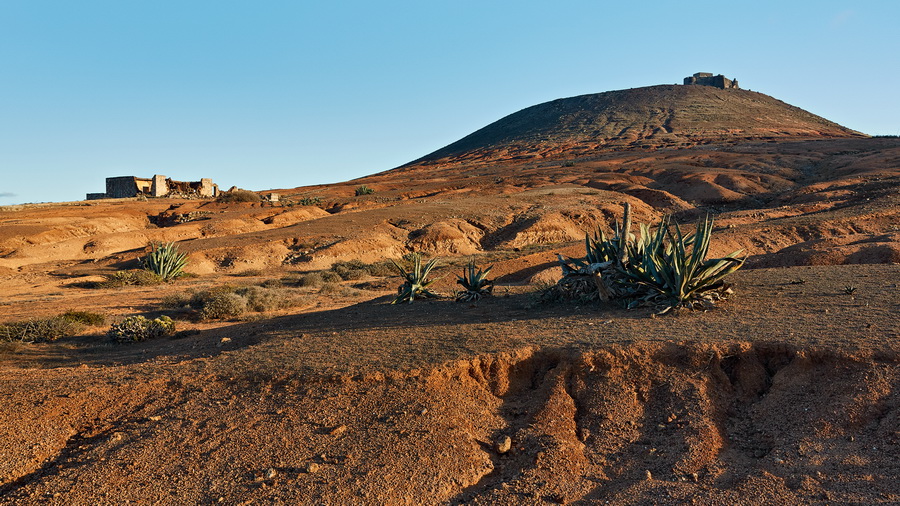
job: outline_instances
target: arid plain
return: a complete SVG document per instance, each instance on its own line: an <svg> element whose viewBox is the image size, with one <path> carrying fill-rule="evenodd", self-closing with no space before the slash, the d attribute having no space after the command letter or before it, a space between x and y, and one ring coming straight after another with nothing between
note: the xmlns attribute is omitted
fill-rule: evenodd
<svg viewBox="0 0 900 506"><path fill-rule="evenodd" d="M107 321L49 343L0 342L0 504L216 503L235 504L545 504L897 504L900 493L900 138L865 136L756 92L703 86L658 86L557 100L520 111L406 166L339 184L276 190L279 202L219 202L207 199L117 199L0 207L0 306L5 322L55 316L67 310L97 312ZM637 222L654 223L667 214L689 227L708 213L715 217L712 256L742 249L748 261L731 279L734 295L714 308L655 317L653 308L542 300L541 291L561 277L556 255L583 256L585 235L620 218L627 202ZM150 243L174 241L188 255L188 276L167 284L111 286L102 282L119 271L137 268ZM415 252L440 258L435 288L447 298L390 306L401 280L385 262ZM221 288L255 290L281 302L227 317L201 317L176 301ZM177 336L119 345L105 335L110 324L130 315L172 316ZM456 276L472 257L482 267L493 265L494 296L470 303L453 302Z"/></svg>

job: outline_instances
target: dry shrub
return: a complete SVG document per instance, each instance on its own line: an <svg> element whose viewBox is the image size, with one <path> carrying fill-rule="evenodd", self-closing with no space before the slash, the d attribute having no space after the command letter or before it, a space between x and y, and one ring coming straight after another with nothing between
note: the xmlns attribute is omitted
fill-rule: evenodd
<svg viewBox="0 0 900 506"><path fill-rule="evenodd" d="M36 319L0 324L0 341L37 342L45 342L54 341L60 338L76 334L84 328L82 324L60 316Z"/></svg>
<svg viewBox="0 0 900 506"><path fill-rule="evenodd" d="M284 287L284 282L280 279L268 279L260 283L260 286L266 288L280 288Z"/></svg>
<svg viewBox="0 0 900 506"><path fill-rule="evenodd" d="M242 317L246 312L256 312L260 313L304 305L308 304L309 300L300 290L281 287L272 287L252 286L236 287L228 285L186 294L171 295L163 299L162 303L164 307L176 309L187 309L197 318L201 320L207 320Z"/></svg>
<svg viewBox="0 0 900 506"><path fill-rule="evenodd" d="M105 324L105 317L101 314L88 311L83 311L69 310L59 316L62 318L73 322L91 326L99 326Z"/></svg>
<svg viewBox="0 0 900 506"><path fill-rule="evenodd" d="M238 289L235 293L246 300L247 309L256 312L264 312L282 309L302 304L306 300L300 294L290 289L278 288L268 288L252 286Z"/></svg>
<svg viewBox="0 0 900 506"><path fill-rule="evenodd" d="M232 292L218 293L203 299L202 306L198 313L198 317L202 320L206 320L232 318L240 316L247 311L247 301L244 297Z"/></svg>
<svg viewBox="0 0 900 506"><path fill-rule="evenodd" d="M301 275L297 278L296 282L297 286L304 287L311 287L316 288L322 286L325 282L323 275L319 272L312 272Z"/></svg>
<svg viewBox="0 0 900 506"><path fill-rule="evenodd" d="M163 283L164 279L160 276L147 270L141 269L132 269L134 270L118 271L106 276L106 280L98 282L94 285L98 288L116 288L126 286L151 286Z"/></svg>
<svg viewBox="0 0 900 506"><path fill-rule="evenodd" d="M321 276L324 283L339 283L344 280L340 275L335 272L328 270L330 271L321 271Z"/></svg>
<svg viewBox="0 0 900 506"><path fill-rule="evenodd" d="M343 280L357 280L367 275L375 277L384 277L396 275L395 269L389 261L385 261L368 264L356 259L348 261L342 261L336 262L331 266L330 271L337 273Z"/></svg>
<svg viewBox="0 0 900 506"><path fill-rule="evenodd" d="M325 282L321 287L318 293L327 295L330 294L336 294L340 292L342 288L340 284L333 282Z"/></svg>
<svg viewBox="0 0 900 506"><path fill-rule="evenodd" d="M250 191L237 189L239 190L234 190L220 193L216 200L218 202L226 203L243 202L260 202L261 198L258 194Z"/></svg>

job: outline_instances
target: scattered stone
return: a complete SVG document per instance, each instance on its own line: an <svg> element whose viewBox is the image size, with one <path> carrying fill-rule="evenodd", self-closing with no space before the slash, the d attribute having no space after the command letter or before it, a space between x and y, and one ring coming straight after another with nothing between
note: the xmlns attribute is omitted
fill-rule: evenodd
<svg viewBox="0 0 900 506"><path fill-rule="evenodd" d="M428 409L426 408L422 408L419 414L422 415L424 415L428 413Z"/></svg>
<svg viewBox="0 0 900 506"><path fill-rule="evenodd" d="M784 460L780 458L774 458L773 462L776 464L783 464L784 462Z"/></svg>
<svg viewBox="0 0 900 506"><path fill-rule="evenodd" d="M653 479L652 474L650 470L646 470L645 473L646 480L651 480Z"/></svg>
<svg viewBox="0 0 900 506"><path fill-rule="evenodd" d="M693 482L695 482L695 483L699 481L699 477L698 473L694 472L690 474L690 476Z"/></svg>
<svg viewBox="0 0 900 506"><path fill-rule="evenodd" d="M266 470L265 475L265 479L270 480L276 477L277 473L276 469L272 468L270 468Z"/></svg>
<svg viewBox="0 0 900 506"><path fill-rule="evenodd" d="M160 416L151 416L147 418L152 421L161 421L162 419L162 417Z"/></svg>
<svg viewBox="0 0 900 506"><path fill-rule="evenodd" d="M495 448L496 452L500 454L504 454L508 452L511 448L511 438L508 436L502 436L495 444Z"/></svg>
<svg viewBox="0 0 900 506"><path fill-rule="evenodd" d="M319 464L314 462L311 462L306 465L306 472L310 474L316 473L320 470L320 466Z"/></svg>
<svg viewBox="0 0 900 506"><path fill-rule="evenodd" d="M221 347L226 344L230 342L231 342L231 338L226 337L222 337L220 341L217 346Z"/></svg>
<svg viewBox="0 0 900 506"><path fill-rule="evenodd" d="M339 436L346 432L347 430L347 426L342 424L336 427L330 431L330 435L333 436Z"/></svg>

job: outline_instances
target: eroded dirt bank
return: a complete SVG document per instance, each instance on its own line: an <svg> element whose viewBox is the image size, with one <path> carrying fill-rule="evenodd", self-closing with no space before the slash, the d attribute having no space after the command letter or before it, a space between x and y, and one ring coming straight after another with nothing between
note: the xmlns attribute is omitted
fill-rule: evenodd
<svg viewBox="0 0 900 506"><path fill-rule="evenodd" d="M334 504L489 503L498 504L593 502L619 504L677 503L720 504L753 503L895 503L900 500L900 363L897 352L840 353L786 344L729 341L716 343L638 343L609 345L586 351L530 348L445 363L433 368L404 372L320 377L254 372L229 374L207 361L127 366L2 372L1 448L2 503L109 504L138 503L277 503ZM504 437L510 437L511 449L502 453Z"/></svg>

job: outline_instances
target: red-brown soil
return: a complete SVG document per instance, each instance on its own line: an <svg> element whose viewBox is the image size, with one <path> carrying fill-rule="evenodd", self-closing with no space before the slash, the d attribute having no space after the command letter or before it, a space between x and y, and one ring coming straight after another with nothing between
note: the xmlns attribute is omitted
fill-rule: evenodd
<svg viewBox="0 0 900 506"><path fill-rule="evenodd" d="M590 124L584 113L594 96L547 128L545 109L534 110L510 142L478 136L402 168L341 184L281 190L282 203L223 203L181 199L113 200L0 208L0 306L6 321L55 315L67 309L98 311L113 319L133 314L158 315L164 296L201 288L271 282L347 260L376 261L418 251L443 257L437 291L451 293L458 267L474 256L480 265L495 264L496 296L470 305L440 300L391 307L396 278L364 277L327 292L307 289L303 305L233 321L176 322L191 334L127 345L111 343L102 326L49 343L0 343L0 504L214 503L395 504L423 503L804 504L900 503L900 219L900 139L867 138L763 95L704 88L674 102L670 131L616 139L600 131L585 149L570 146L574 124ZM735 296L715 309L653 318L651 309L625 310L605 305L539 302L538 284L557 280L556 254L581 256L583 234L620 216L623 202L631 203L637 221L654 221L668 212L687 224L708 211L716 216L713 255L744 248L748 264L733 277ZM156 287L89 288L102 275L137 266L150 241L175 241L189 254L192 277ZM630 124L650 113L606 107ZM737 112L750 106L766 113L759 122ZM717 116L709 103L736 100ZM760 130L727 133L735 121ZM661 102L666 86L642 92ZM526 132L552 136L547 143L534 142ZM371 195L353 196L361 183L375 190Z"/></svg>

